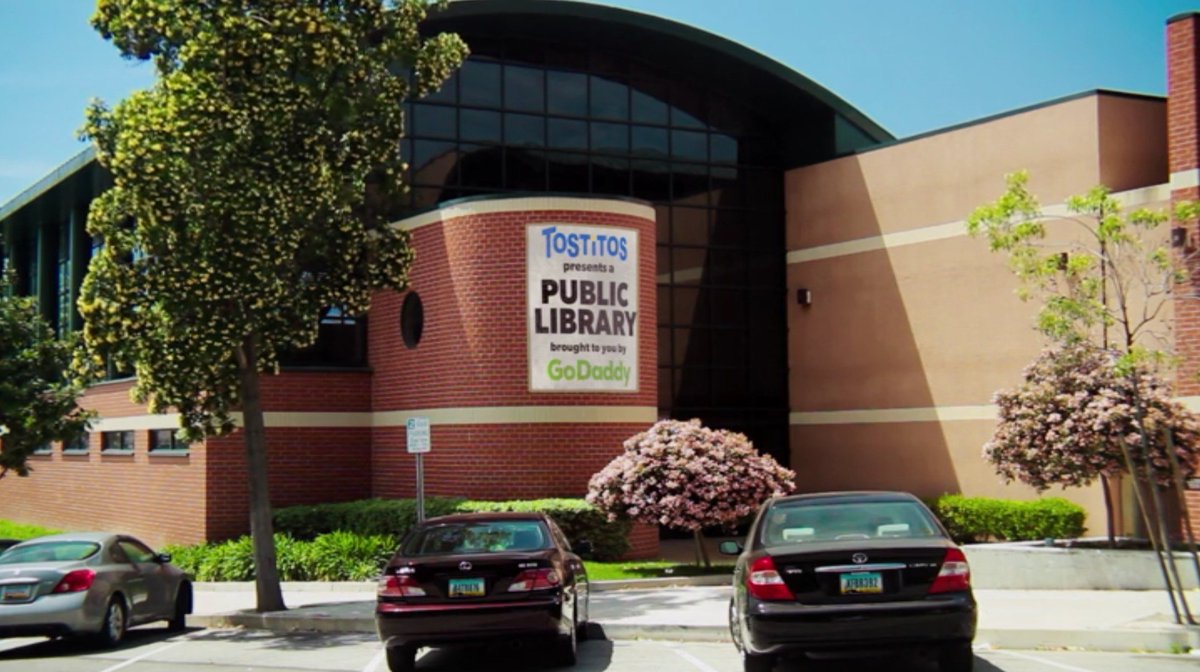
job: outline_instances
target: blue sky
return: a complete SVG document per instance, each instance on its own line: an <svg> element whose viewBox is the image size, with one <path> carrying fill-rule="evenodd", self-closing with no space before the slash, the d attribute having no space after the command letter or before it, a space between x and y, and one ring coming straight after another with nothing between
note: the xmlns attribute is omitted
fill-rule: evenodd
<svg viewBox="0 0 1200 672"><path fill-rule="evenodd" d="M1164 28L1169 16L1200 8L1200 0L1003 0L738 0L609 0L608 4L666 17L723 35L789 66L830 89L901 138L1095 88L1104 88L1160 95L1165 93ZM0 205L85 147L75 137L87 100L98 96L111 104L153 80L149 65L127 62L86 23L95 3L91 0L0 0Z"/></svg>

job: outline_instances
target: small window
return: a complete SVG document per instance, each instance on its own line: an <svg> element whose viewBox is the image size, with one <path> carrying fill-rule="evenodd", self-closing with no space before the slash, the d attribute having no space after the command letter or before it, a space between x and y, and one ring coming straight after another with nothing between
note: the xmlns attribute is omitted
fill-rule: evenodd
<svg viewBox="0 0 1200 672"><path fill-rule="evenodd" d="M88 452L90 443L90 433L84 432L72 442L63 445L63 454L85 454Z"/></svg>
<svg viewBox="0 0 1200 672"><path fill-rule="evenodd" d="M184 452L188 451L190 446L178 436L178 431L173 429L159 429L151 431L150 451L158 453L165 452Z"/></svg>
<svg viewBox="0 0 1200 672"><path fill-rule="evenodd" d="M49 441L34 448L32 452L33 455L49 455L53 453L52 445Z"/></svg>
<svg viewBox="0 0 1200 672"><path fill-rule="evenodd" d="M134 449L134 433L131 431L102 432L102 453L131 453Z"/></svg>
<svg viewBox="0 0 1200 672"><path fill-rule="evenodd" d="M423 305L419 296L414 290L408 294L404 300L402 307L401 320L401 330L404 343L410 349L416 348L422 337L424 318Z"/></svg>

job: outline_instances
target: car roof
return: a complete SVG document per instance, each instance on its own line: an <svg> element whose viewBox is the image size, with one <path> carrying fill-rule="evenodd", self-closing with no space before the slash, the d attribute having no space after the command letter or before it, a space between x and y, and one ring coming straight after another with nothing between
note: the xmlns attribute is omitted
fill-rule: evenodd
<svg viewBox="0 0 1200 672"><path fill-rule="evenodd" d="M36 537L21 541L22 544L29 543L33 543L73 541L79 541L99 543L104 543L115 538L125 536L109 532L70 532Z"/></svg>
<svg viewBox="0 0 1200 672"><path fill-rule="evenodd" d="M837 503L901 502L921 501L916 496L908 492L896 491L864 491L836 491L783 496L773 500L771 504L788 503L799 503L819 505Z"/></svg>
<svg viewBox="0 0 1200 672"><path fill-rule="evenodd" d="M474 513L451 514L424 520L423 526L459 523L503 521L546 521L546 514L538 512L478 512Z"/></svg>

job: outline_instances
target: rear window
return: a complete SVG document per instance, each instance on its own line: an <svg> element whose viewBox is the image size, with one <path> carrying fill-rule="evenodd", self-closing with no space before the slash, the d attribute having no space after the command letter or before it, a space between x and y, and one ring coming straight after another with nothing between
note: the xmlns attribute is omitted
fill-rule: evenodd
<svg viewBox="0 0 1200 672"><path fill-rule="evenodd" d="M914 538L943 536L931 513L918 503L901 501L867 502L778 502L766 514L762 530L762 542L766 547L815 541L856 540L880 538Z"/></svg>
<svg viewBox="0 0 1200 672"><path fill-rule="evenodd" d="M537 521L491 521L484 522L437 525L419 530L405 545L404 554L410 556L451 554L494 553L550 548L549 532L543 524Z"/></svg>
<svg viewBox="0 0 1200 672"><path fill-rule="evenodd" d="M99 550L100 546L94 542L72 541L48 542L12 547L0 554L0 564L7 564L41 562L66 562L83 560L92 556Z"/></svg>

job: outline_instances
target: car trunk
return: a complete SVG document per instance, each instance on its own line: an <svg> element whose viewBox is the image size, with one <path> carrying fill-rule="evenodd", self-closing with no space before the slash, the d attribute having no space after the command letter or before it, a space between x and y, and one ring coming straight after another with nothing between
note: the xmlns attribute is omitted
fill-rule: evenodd
<svg viewBox="0 0 1200 672"><path fill-rule="evenodd" d="M821 544L811 543L768 548L776 569L798 602L809 604L844 604L915 600L923 599L937 576L950 543L941 539L905 539L849 544L833 542Z"/></svg>
<svg viewBox="0 0 1200 672"><path fill-rule="evenodd" d="M65 575L71 570L81 567L78 563L37 562L0 565L0 604L15 604L28 603L52 592Z"/></svg>
<svg viewBox="0 0 1200 672"><path fill-rule="evenodd" d="M510 587L522 573L530 570L550 568L551 550L541 554L482 554L469 556L425 557L410 566L401 566L392 571L399 573L407 572L424 592L425 596L404 598L406 602L417 604L441 602L466 603L480 603L510 601L525 599L536 591L509 591Z"/></svg>

